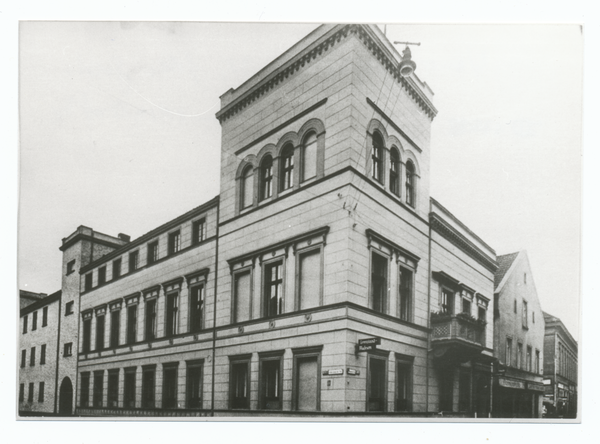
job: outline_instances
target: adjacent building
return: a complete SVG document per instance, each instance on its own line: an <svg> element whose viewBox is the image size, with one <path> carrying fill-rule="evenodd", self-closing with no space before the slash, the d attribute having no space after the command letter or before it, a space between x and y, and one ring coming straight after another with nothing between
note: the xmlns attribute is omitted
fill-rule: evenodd
<svg viewBox="0 0 600 444"><path fill-rule="evenodd" d="M495 275L494 310L494 354L496 361L493 389L493 416L504 418L542 418L542 401L544 390L543 380L544 344L545 325L544 316L538 298L530 265L526 251L497 256L498 269Z"/></svg>
<svg viewBox="0 0 600 444"><path fill-rule="evenodd" d="M544 312L545 325L544 348L545 357L544 366L544 378L543 382L545 390L544 401L544 406L549 417L577 418L578 356L578 345L561 320L556 317Z"/></svg>
<svg viewBox="0 0 600 444"><path fill-rule="evenodd" d="M20 298L25 300L25 307L20 309L19 340L19 362L18 409L21 415L48 414L53 414L57 412L56 378L58 354L58 333L60 326L61 290L49 295L43 294L37 294L25 291L20 291Z"/></svg>

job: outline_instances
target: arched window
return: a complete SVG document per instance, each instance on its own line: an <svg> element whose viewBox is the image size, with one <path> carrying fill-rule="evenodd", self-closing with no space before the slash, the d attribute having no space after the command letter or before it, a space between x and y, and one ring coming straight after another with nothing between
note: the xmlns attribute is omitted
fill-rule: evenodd
<svg viewBox="0 0 600 444"><path fill-rule="evenodd" d="M394 194L398 196L400 195L400 183L399 170L400 160L398 150L393 146L390 152L390 191Z"/></svg>
<svg viewBox="0 0 600 444"><path fill-rule="evenodd" d="M263 160L261 164L260 173L261 185L260 189L261 193L260 196L262 200L272 197L273 185L273 160L271 156L267 155Z"/></svg>
<svg viewBox="0 0 600 444"><path fill-rule="evenodd" d="M415 167L412 161L408 160L406 164L406 184L405 182L406 190L406 203L414 208L415 204Z"/></svg>
<svg viewBox="0 0 600 444"><path fill-rule="evenodd" d="M241 199L240 205L240 209L244 209L253 205L253 167L249 164L244 170L242 175L240 195Z"/></svg>
<svg viewBox="0 0 600 444"><path fill-rule="evenodd" d="M377 132L373 133L372 148L372 177L379 182L382 182L383 170L383 141L381 135Z"/></svg>
<svg viewBox="0 0 600 444"><path fill-rule="evenodd" d="M280 189L283 191L293 187L294 154L294 146L290 143L285 146L282 151L281 157L280 178L281 178Z"/></svg>
<svg viewBox="0 0 600 444"><path fill-rule="evenodd" d="M303 140L302 157L302 180L306 180L316 176L317 170L317 137L315 132L311 131Z"/></svg>

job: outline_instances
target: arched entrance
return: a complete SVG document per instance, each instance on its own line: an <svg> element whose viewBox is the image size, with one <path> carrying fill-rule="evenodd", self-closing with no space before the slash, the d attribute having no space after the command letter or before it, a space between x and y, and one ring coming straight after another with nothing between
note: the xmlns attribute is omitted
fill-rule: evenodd
<svg viewBox="0 0 600 444"><path fill-rule="evenodd" d="M73 397L73 387L71 381L69 377L65 377L62 382L60 387L59 400L59 415L72 415Z"/></svg>

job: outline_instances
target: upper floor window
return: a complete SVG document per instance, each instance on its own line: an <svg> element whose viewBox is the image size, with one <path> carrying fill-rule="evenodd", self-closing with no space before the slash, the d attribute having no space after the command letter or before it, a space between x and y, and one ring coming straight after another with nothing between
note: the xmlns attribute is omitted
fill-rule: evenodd
<svg viewBox="0 0 600 444"><path fill-rule="evenodd" d="M527 301L523 300L522 305L522 324L524 328L527 328L528 326L528 306Z"/></svg>
<svg viewBox="0 0 600 444"><path fill-rule="evenodd" d="M252 165L248 165L244 170L242 176L240 198L241 196L241 200L240 209L244 209L249 207L253 205L253 187L254 173Z"/></svg>
<svg viewBox="0 0 600 444"><path fill-rule="evenodd" d="M75 266L76 260L72 260L68 262L67 265L66 275L68 275L74 272L75 270Z"/></svg>
<svg viewBox="0 0 600 444"><path fill-rule="evenodd" d="M454 293L450 290L442 286L440 297L440 312L450 314L454 314Z"/></svg>
<svg viewBox="0 0 600 444"><path fill-rule="evenodd" d="M64 344L63 353L63 357L68 357L72 355L72 342L70 342Z"/></svg>
<svg viewBox="0 0 600 444"><path fill-rule="evenodd" d="M511 366L512 364L512 339L507 337L506 342L505 360L507 366Z"/></svg>
<svg viewBox="0 0 600 444"><path fill-rule="evenodd" d="M106 266L105 266L98 268L98 285L101 285L105 283L106 281Z"/></svg>
<svg viewBox="0 0 600 444"><path fill-rule="evenodd" d="M127 306L127 319L126 342L128 344L134 344L137 339L137 304Z"/></svg>
<svg viewBox="0 0 600 444"><path fill-rule="evenodd" d="M30 366L35 366L36 356L36 348L34 347L31 348L30 357Z"/></svg>
<svg viewBox="0 0 600 444"><path fill-rule="evenodd" d="M204 283L199 285L193 286L190 290L190 332L194 333L201 331L202 327L203 316L204 308Z"/></svg>
<svg viewBox="0 0 600 444"><path fill-rule="evenodd" d="M46 362L46 344L43 344L41 347L40 360L40 365L44 365Z"/></svg>
<svg viewBox="0 0 600 444"><path fill-rule="evenodd" d="M87 353L90 351L91 345L91 317L88 317L83 319L83 328L82 349L83 353Z"/></svg>
<svg viewBox="0 0 600 444"><path fill-rule="evenodd" d="M376 311L383 313L387 313L388 271L388 259L380 254L373 252L371 262L371 308Z"/></svg>
<svg viewBox="0 0 600 444"><path fill-rule="evenodd" d="M42 327L43 327L47 326L48 322L48 307L44 307L43 309L42 320Z"/></svg>
<svg viewBox="0 0 600 444"><path fill-rule="evenodd" d="M293 187L294 156L294 146L290 143L284 147L282 151L281 158L280 176L281 180L280 189L283 191Z"/></svg>
<svg viewBox="0 0 600 444"><path fill-rule="evenodd" d="M129 272L131 272L137 269L138 268L139 252L137 250L130 253L129 254Z"/></svg>
<svg viewBox="0 0 600 444"><path fill-rule="evenodd" d="M531 346L527 346L526 353L526 370L530 372L532 371L532 348Z"/></svg>
<svg viewBox="0 0 600 444"><path fill-rule="evenodd" d="M399 175L400 167L400 159L398 151L395 146L391 148L390 155L390 179L389 177L390 184L390 191L394 194L398 196L400 195L400 179Z"/></svg>
<svg viewBox="0 0 600 444"><path fill-rule="evenodd" d="M147 264L151 264L157 261L158 259L158 241L155 241L148 244L147 257Z"/></svg>
<svg viewBox="0 0 600 444"><path fill-rule="evenodd" d="M23 328L22 332L23 334L27 333L28 317L26 314L23 318Z"/></svg>
<svg viewBox="0 0 600 444"><path fill-rule="evenodd" d="M157 328L156 318L157 318L156 298L146 300L145 309L145 340L147 341L152 340L156 338Z"/></svg>
<svg viewBox="0 0 600 444"><path fill-rule="evenodd" d="M91 290L92 288L93 277L92 273L89 273L85 275L84 280L84 287L85 291Z"/></svg>
<svg viewBox="0 0 600 444"><path fill-rule="evenodd" d="M23 368L26 366L26 350L24 349L22 350L21 351L21 360L20 367Z"/></svg>
<svg viewBox="0 0 600 444"><path fill-rule="evenodd" d="M266 317L273 316L283 313L283 263L280 261L270 263L265 266L264 293L264 314Z"/></svg>
<svg viewBox="0 0 600 444"><path fill-rule="evenodd" d="M312 131L304 138L302 146L302 181L307 180L316 176L317 172L317 136L315 132Z"/></svg>
<svg viewBox="0 0 600 444"><path fill-rule="evenodd" d="M379 182L382 182L383 178L383 152L384 146L382 136L378 132L374 132L372 140L372 151L371 155L372 165L372 177Z"/></svg>
<svg viewBox="0 0 600 444"><path fill-rule="evenodd" d="M249 320L251 316L250 308L251 296L251 271L247 268L235 273L233 277L233 297L232 318L232 322L241 322Z"/></svg>
<svg viewBox="0 0 600 444"><path fill-rule="evenodd" d="M113 274L112 278L113 280L119 278L121 275L121 268L122 260L123 259L119 258L113 261Z"/></svg>
<svg viewBox="0 0 600 444"><path fill-rule="evenodd" d="M408 160L406 164L406 181L405 185L406 189L406 203L414 208L415 204L415 167L412 161Z"/></svg>
<svg viewBox="0 0 600 444"><path fill-rule="evenodd" d="M32 331L36 330L37 328L37 321L38 313L39 312L35 311L32 316Z"/></svg>
<svg viewBox="0 0 600 444"><path fill-rule="evenodd" d="M521 369L522 367L523 344L522 343L518 343L517 345L517 349L516 366L517 368Z"/></svg>
<svg viewBox="0 0 600 444"><path fill-rule="evenodd" d="M66 303L65 308L65 316L73 314L74 301L70 301Z"/></svg>
<svg viewBox="0 0 600 444"><path fill-rule="evenodd" d="M110 324L111 322L110 331L110 347L113 348L117 347L119 345L120 327L120 316L121 314L120 309L116 308L111 310L110 317Z"/></svg>
<svg viewBox="0 0 600 444"><path fill-rule="evenodd" d="M166 327L165 336L169 337L177 334L178 330L178 316L179 294L178 292L173 292L166 295Z"/></svg>
<svg viewBox="0 0 600 444"><path fill-rule="evenodd" d="M96 319L96 350L99 351L103 350L105 344L104 340L105 332L105 316L97 314Z"/></svg>
<svg viewBox="0 0 600 444"><path fill-rule="evenodd" d="M261 174L260 176L261 182L261 192L260 196L262 200L272 197L273 187L273 160L271 156L267 155L263 160L261 164L260 170Z"/></svg>
<svg viewBox="0 0 600 444"><path fill-rule="evenodd" d="M180 230L177 230L177 231L170 233L168 237L168 250L169 254L173 254L177 252L181 249L181 234Z"/></svg>
<svg viewBox="0 0 600 444"><path fill-rule="evenodd" d="M401 320L410 321L411 317L413 293L413 271L405 267L400 267L399 278L399 316Z"/></svg>
<svg viewBox="0 0 600 444"><path fill-rule="evenodd" d="M196 244L203 242L206 238L206 218L201 218L201 219L194 221L192 225L193 235L193 243Z"/></svg>

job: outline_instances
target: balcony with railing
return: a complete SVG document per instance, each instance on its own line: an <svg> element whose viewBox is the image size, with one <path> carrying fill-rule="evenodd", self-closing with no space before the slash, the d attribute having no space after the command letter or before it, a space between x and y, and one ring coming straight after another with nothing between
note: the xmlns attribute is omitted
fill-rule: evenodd
<svg viewBox="0 0 600 444"><path fill-rule="evenodd" d="M441 313L432 313L431 318L431 324L432 332L431 341L434 353L434 357L438 358L451 356L460 360L469 358L480 353L485 348L485 322L474 318L468 314L462 313L457 314Z"/></svg>

